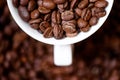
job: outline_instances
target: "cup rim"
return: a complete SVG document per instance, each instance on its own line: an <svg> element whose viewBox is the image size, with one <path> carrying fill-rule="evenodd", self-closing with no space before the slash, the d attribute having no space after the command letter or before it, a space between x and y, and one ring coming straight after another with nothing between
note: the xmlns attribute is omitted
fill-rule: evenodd
<svg viewBox="0 0 120 80"><path fill-rule="evenodd" d="M28 23L23 21L19 15L17 9L13 6L12 1L13 0L7 0L7 3L11 14L14 19L21 29L27 34L33 38L41 42L53 45L62 45L73 44L81 41L87 38L97 31L103 24L106 20L109 15L110 12L112 8L114 0L105 0L108 1L108 6L106 8L107 13L106 14L104 17L100 18L97 24L91 27L89 31L87 32L81 32L76 36L71 38L67 37L66 37L62 39L48 38L44 38L43 35L36 30L30 27Z"/></svg>

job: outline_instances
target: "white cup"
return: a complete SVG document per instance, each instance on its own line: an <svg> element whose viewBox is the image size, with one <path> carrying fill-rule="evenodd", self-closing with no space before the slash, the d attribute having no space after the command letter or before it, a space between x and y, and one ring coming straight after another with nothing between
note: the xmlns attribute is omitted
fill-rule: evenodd
<svg viewBox="0 0 120 80"><path fill-rule="evenodd" d="M73 44L83 40L87 38L97 31L100 28L107 18L110 12L113 5L114 0L107 0L109 4L108 5L106 9L107 13L106 16L103 17L99 19L98 24L94 26L91 27L90 31L86 32L80 32L77 36L70 38L67 37L67 38L62 39L58 40L54 38L50 38L48 39L43 37L43 35L38 32L39 31L32 29L34 28L31 28L29 24L23 21L20 17L16 8L13 6L12 1L13 0L7 0L8 6L11 13L14 19L21 29L25 32L30 36L35 39L41 42L54 45L54 61L55 65L60 66L67 66L71 64L72 62L72 51L71 44Z"/></svg>

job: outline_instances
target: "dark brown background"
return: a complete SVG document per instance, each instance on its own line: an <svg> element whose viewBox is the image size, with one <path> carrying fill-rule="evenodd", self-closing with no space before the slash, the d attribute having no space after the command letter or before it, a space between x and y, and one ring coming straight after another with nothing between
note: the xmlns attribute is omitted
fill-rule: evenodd
<svg viewBox="0 0 120 80"><path fill-rule="evenodd" d="M120 0L115 0L113 8L107 20L101 28L93 35L87 39L74 45L73 59L73 63L71 66L65 67L58 67L53 64L53 47L52 45L48 45L37 41L33 39L23 32L17 25L12 18L9 12L8 8L6 4L6 0L0 0L0 80L120 80Z"/></svg>

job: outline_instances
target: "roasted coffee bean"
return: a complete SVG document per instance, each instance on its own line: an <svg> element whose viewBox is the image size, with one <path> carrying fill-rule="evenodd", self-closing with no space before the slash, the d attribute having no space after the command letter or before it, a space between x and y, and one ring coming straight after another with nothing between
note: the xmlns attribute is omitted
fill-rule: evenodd
<svg viewBox="0 0 120 80"><path fill-rule="evenodd" d="M77 24L76 20L71 20L69 21L62 21L62 24L70 23L76 25Z"/></svg>
<svg viewBox="0 0 120 80"><path fill-rule="evenodd" d="M88 22L80 18L79 18L77 22L79 28L83 28L87 26L88 24Z"/></svg>
<svg viewBox="0 0 120 80"><path fill-rule="evenodd" d="M53 32L54 36L56 39L60 39L63 38L63 34L64 36L63 31L64 33L62 26L57 24L54 24L53 28Z"/></svg>
<svg viewBox="0 0 120 80"><path fill-rule="evenodd" d="M87 21L91 18L92 14L91 10L87 8L86 8L82 10L81 17L83 19L86 21Z"/></svg>
<svg viewBox="0 0 120 80"><path fill-rule="evenodd" d="M101 17L105 16L106 12L103 8L100 8L94 7L90 10L92 11L92 16L97 16L98 18Z"/></svg>
<svg viewBox="0 0 120 80"><path fill-rule="evenodd" d="M45 14L49 13L51 10L46 8L42 6L41 7L40 5L38 9L40 13Z"/></svg>
<svg viewBox="0 0 120 80"><path fill-rule="evenodd" d="M62 20L61 19L61 15L59 11L57 11L57 23L60 24Z"/></svg>
<svg viewBox="0 0 120 80"><path fill-rule="evenodd" d="M89 20L89 24L92 26L97 24L98 20L98 18L97 17L93 17Z"/></svg>
<svg viewBox="0 0 120 80"><path fill-rule="evenodd" d="M84 32L88 32L90 29L90 25L89 24L85 27L79 29Z"/></svg>
<svg viewBox="0 0 120 80"><path fill-rule="evenodd" d="M31 27L35 29L38 29L39 28L39 24L35 23L31 24Z"/></svg>
<svg viewBox="0 0 120 80"><path fill-rule="evenodd" d="M25 6L28 4L29 0L20 0L20 5Z"/></svg>
<svg viewBox="0 0 120 80"><path fill-rule="evenodd" d="M78 4L78 8L82 9L87 7L89 3L89 1L87 0L83 0Z"/></svg>
<svg viewBox="0 0 120 80"><path fill-rule="evenodd" d="M16 7L20 6L19 5L19 0L12 0L13 5Z"/></svg>
<svg viewBox="0 0 120 80"><path fill-rule="evenodd" d="M78 8L77 9L76 7L75 12L78 16L81 16L82 10Z"/></svg>
<svg viewBox="0 0 120 80"><path fill-rule="evenodd" d="M56 24L56 23L60 24L61 22L61 15L59 11L53 11L52 13L51 20L52 22Z"/></svg>
<svg viewBox="0 0 120 80"><path fill-rule="evenodd" d="M63 21L62 24L63 30L67 33L72 33L76 31L76 24L74 20L70 20L72 21Z"/></svg>
<svg viewBox="0 0 120 80"><path fill-rule="evenodd" d="M43 32L47 29L45 28L51 27L49 23L46 21L44 21L40 23L39 27L42 33Z"/></svg>
<svg viewBox="0 0 120 80"><path fill-rule="evenodd" d="M19 5L18 10L19 14L22 19L27 22L28 20L29 22L30 16L30 15L26 7L20 6Z"/></svg>
<svg viewBox="0 0 120 80"><path fill-rule="evenodd" d="M40 13L37 9L31 12L31 18L33 19L37 19L40 15Z"/></svg>
<svg viewBox="0 0 120 80"><path fill-rule="evenodd" d="M56 25L57 21L57 11L53 11L52 14L51 19L52 23L55 23Z"/></svg>
<svg viewBox="0 0 120 80"><path fill-rule="evenodd" d="M65 23L62 25L63 29L66 33L74 33L76 30L76 25L75 25L71 23L67 23L69 22Z"/></svg>
<svg viewBox="0 0 120 80"><path fill-rule="evenodd" d="M43 0L37 0L37 5L39 6L43 6Z"/></svg>
<svg viewBox="0 0 120 80"><path fill-rule="evenodd" d="M65 10L68 6L68 2L66 2L62 4L58 4L57 6L58 10L62 13L64 10L65 12Z"/></svg>
<svg viewBox="0 0 120 80"><path fill-rule="evenodd" d="M91 9L92 8L94 7L94 3L90 3L87 8Z"/></svg>
<svg viewBox="0 0 120 80"><path fill-rule="evenodd" d="M66 12L62 12L61 15L62 20L67 21L72 20L74 17L74 13L71 11L64 11Z"/></svg>
<svg viewBox="0 0 120 80"><path fill-rule="evenodd" d="M72 0L70 6L71 11L73 9L74 9L75 6L77 2L77 0Z"/></svg>
<svg viewBox="0 0 120 80"><path fill-rule="evenodd" d="M35 9L36 5L36 4L35 0L30 0L28 4L28 11L33 11Z"/></svg>
<svg viewBox="0 0 120 80"><path fill-rule="evenodd" d="M103 8L107 6L108 4L108 2L104 0L100 0L95 2L95 7L100 7L101 8L102 7Z"/></svg>
<svg viewBox="0 0 120 80"><path fill-rule="evenodd" d="M57 6L56 5L53 1L54 0L43 0L43 6L48 9L53 9Z"/></svg>
<svg viewBox="0 0 120 80"><path fill-rule="evenodd" d="M44 37L47 38L53 37L53 28L52 27L48 27L48 29L47 27L43 34Z"/></svg>
<svg viewBox="0 0 120 80"><path fill-rule="evenodd" d="M40 18L38 19L33 19L29 21L29 24L38 23L42 22L42 19Z"/></svg>
<svg viewBox="0 0 120 80"><path fill-rule="evenodd" d="M106 11L102 11L104 12L100 12L95 15L99 18L102 17L104 17L106 15Z"/></svg>
<svg viewBox="0 0 120 80"><path fill-rule="evenodd" d="M89 0L89 2L95 2L99 0L97 0Z"/></svg>
<svg viewBox="0 0 120 80"><path fill-rule="evenodd" d="M78 32L77 31L73 33L66 33L66 36L69 37L73 37L77 36Z"/></svg>
<svg viewBox="0 0 120 80"><path fill-rule="evenodd" d="M66 0L52 0L57 4L62 4L66 2Z"/></svg>
<svg viewBox="0 0 120 80"><path fill-rule="evenodd" d="M51 14L46 14L44 17L44 21L49 21L47 22L51 21Z"/></svg>

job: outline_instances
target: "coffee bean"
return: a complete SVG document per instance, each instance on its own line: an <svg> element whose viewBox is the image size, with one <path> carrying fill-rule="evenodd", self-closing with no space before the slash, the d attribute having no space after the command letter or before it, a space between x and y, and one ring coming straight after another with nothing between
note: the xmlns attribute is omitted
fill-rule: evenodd
<svg viewBox="0 0 120 80"><path fill-rule="evenodd" d="M94 3L90 3L87 8L91 9L92 8L94 7Z"/></svg>
<svg viewBox="0 0 120 80"><path fill-rule="evenodd" d="M73 37L77 36L78 32L77 31L73 33L66 33L66 36L69 37Z"/></svg>
<svg viewBox="0 0 120 80"><path fill-rule="evenodd" d="M95 4L96 7L103 7L103 8L107 6L108 4L108 2L104 0L99 0L101 1L96 1Z"/></svg>
<svg viewBox="0 0 120 80"><path fill-rule="evenodd" d="M66 2L66 0L52 0L57 4L62 4Z"/></svg>
<svg viewBox="0 0 120 80"><path fill-rule="evenodd" d="M98 20L98 18L96 17L92 17L89 22L90 25L92 26L97 24Z"/></svg>
<svg viewBox="0 0 120 80"><path fill-rule="evenodd" d="M27 22L28 20L29 22L30 16L30 15L26 7L20 6L19 5L18 10L19 14L23 20Z"/></svg>
<svg viewBox="0 0 120 80"><path fill-rule="evenodd" d="M52 12L51 21L56 24L57 22L57 11L54 11Z"/></svg>
<svg viewBox="0 0 120 80"><path fill-rule="evenodd" d="M76 7L75 12L78 16L81 16L82 10L78 8L77 9Z"/></svg>
<svg viewBox="0 0 120 80"><path fill-rule="evenodd" d="M74 13L71 11L64 11L66 12L62 12L61 16L62 20L68 21L74 18Z"/></svg>
<svg viewBox="0 0 120 80"><path fill-rule="evenodd" d="M91 18L92 14L91 10L87 8L86 8L82 10L81 17L83 19L86 21L87 21Z"/></svg>
<svg viewBox="0 0 120 80"><path fill-rule="evenodd" d="M95 15L99 18L102 17L104 17L106 15L106 11L102 11L104 12L100 12Z"/></svg>
<svg viewBox="0 0 120 80"><path fill-rule="evenodd" d="M32 19L36 19L39 18L40 14L38 10L37 9L31 12L31 17Z"/></svg>
<svg viewBox="0 0 120 80"><path fill-rule="evenodd" d="M106 12L103 8L99 8L95 7L91 9L92 13L92 16L97 16L99 18L105 16Z"/></svg>
<svg viewBox="0 0 120 80"><path fill-rule="evenodd" d="M37 5L39 6L43 6L43 0L37 0Z"/></svg>
<svg viewBox="0 0 120 80"><path fill-rule="evenodd" d="M76 7L77 0L72 0L70 6L71 11L73 8L74 10L75 5Z"/></svg>
<svg viewBox="0 0 120 80"><path fill-rule="evenodd" d="M38 9L40 13L45 14L49 13L51 10L46 8L42 6L41 7L40 5Z"/></svg>
<svg viewBox="0 0 120 80"><path fill-rule="evenodd" d="M79 29L84 32L88 32L90 29L90 25L89 24L85 27Z"/></svg>
<svg viewBox="0 0 120 80"><path fill-rule="evenodd" d="M65 10L68 6L68 2L66 2L62 4L58 4L57 6L58 10L62 13L64 10L65 12Z"/></svg>
<svg viewBox="0 0 120 80"><path fill-rule="evenodd" d="M31 27L35 29L38 29L39 28L39 24L35 23L31 24Z"/></svg>
<svg viewBox="0 0 120 80"><path fill-rule="evenodd" d="M79 18L77 22L79 28L83 28L87 26L88 24L88 22L80 18Z"/></svg>
<svg viewBox="0 0 120 80"><path fill-rule="evenodd" d="M51 14L46 14L44 17L44 21L49 21L47 22L51 21Z"/></svg>
<svg viewBox="0 0 120 80"><path fill-rule="evenodd" d="M38 23L42 22L42 19L40 18L38 19L33 19L29 21L29 24Z"/></svg>
<svg viewBox="0 0 120 80"><path fill-rule="evenodd" d="M62 26L57 24L54 24L53 28L53 32L54 36L56 39L60 39L63 38L63 34L64 36L63 31L64 33Z"/></svg>
<svg viewBox="0 0 120 80"><path fill-rule="evenodd" d="M43 32L47 29L45 28L51 27L49 23L46 21L44 21L40 23L39 27L42 33Z"/></svg>
<svg viewBox="0 0 120 80"><path fill-rule="evenodd" d="M71 23L67 23L69 22L65 23L62 25L63 29L66 33L74 33L76 30L75 26L77 26Z"/></svg>
<svg viewBox="0 0 120 80"><path fill-rule="evenodd" d="M99 0L97 0L89 0L89 2L95 2Z"/></svg>
<svg viewBox="0 0 120 80"><path fill-rule="evenodd" d="M44 31L43 35L46 39L47 38L53 37L53 28L51 27L49 27Z"/></svg>
<svg viewBox="0 0 120 80"><path fill-rule="evenodd" d="M78 4L78 8L82 9L87 7L89 3L88 0L83 0Z"/></svg>
<svg viewBox="0 0 120 80"><path fill-rule="evenodd" d="M28 4L29 0L20 0L20 5L25 6Z"/></svg>
<svg viewBox="0 0 120 80"><path fill-rule="evenodd" d="M57 18L57 23L60 24L62 20L61 19L61 15L59 11L57 11L57 16L56 14Z"/></svg>
<svg viewBox="0 0 120 80"><path fill-rule="evenodd" d="M19 5L19 0L12 0L13 5L17 8Z"/></svg>
<svg viewBox="0 0 120 80"><path fill-rule="evenodd" d="M52 22L56 24L56 23L60 24L61 22L61 13L60 15L59 11L53 11L52 13L51 20Z"/></svg>
<svg viewBox="0 0 120 80"><path fill-rule="evenodd" d="M34 10L36 6L36 2L34 0L30 0L28 4L28 11L33 11Z"/></svg>
<svg viewBox="0 0 120 80"><path fill-rule="evenodd" d="M48 9L53 9L57 6L56 5L53 1L54 0L43 0L43 6Z"/></svg>

